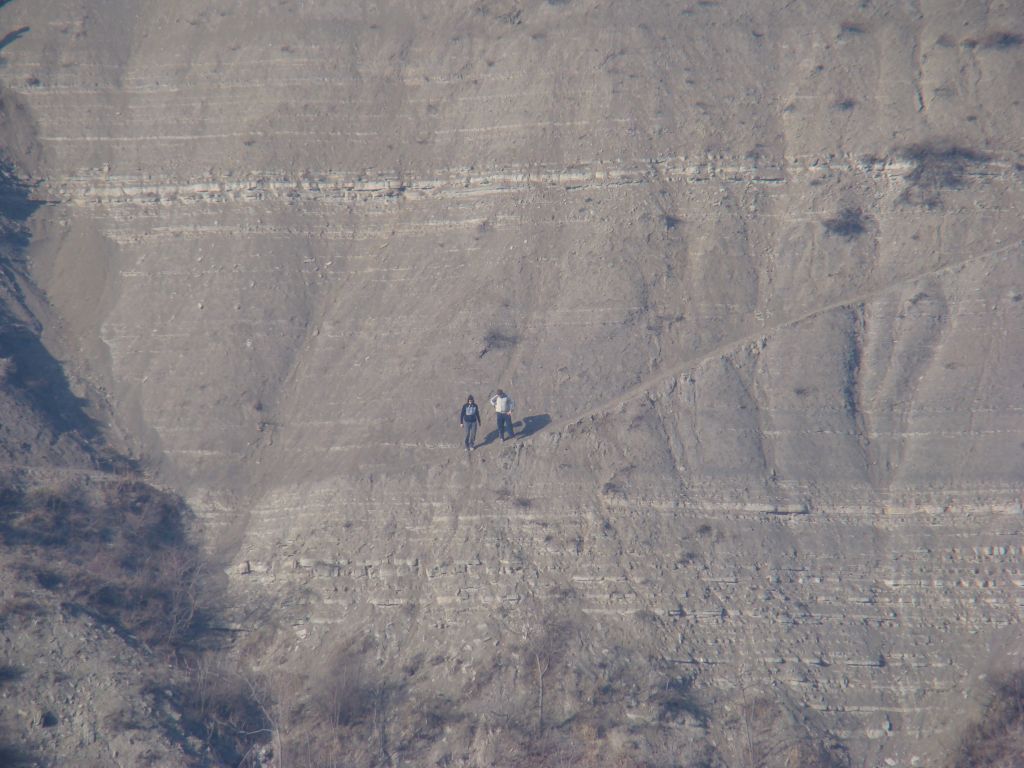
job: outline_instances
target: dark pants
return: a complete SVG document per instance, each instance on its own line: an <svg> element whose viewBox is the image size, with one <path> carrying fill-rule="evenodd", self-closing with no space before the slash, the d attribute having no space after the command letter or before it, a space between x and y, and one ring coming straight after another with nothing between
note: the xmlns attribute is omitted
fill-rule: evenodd
<svg viewBox="0 0 1024 768"><path fill-rule="evenodd" d="M509 437L514 437L513 427L511 414L497 413L497 430L501 439L505 440L506 429Z"/></svg>
<svg viewBox="0 0 1024 768"><path fill-rule="evenodd" d="M476 419L464 422L465 432L465 446L468 450L475 446L475 439L478 426L478 422Z"/></svg>

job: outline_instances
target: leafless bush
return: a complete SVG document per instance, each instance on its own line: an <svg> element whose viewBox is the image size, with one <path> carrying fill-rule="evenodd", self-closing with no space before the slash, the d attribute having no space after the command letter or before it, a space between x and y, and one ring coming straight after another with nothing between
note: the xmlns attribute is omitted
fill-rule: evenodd
<svg viewBox="0 0 1024 768"><path fill-rule="evenodd" d="M445 729L461 721L464 717L456 702L449 697L439 694L432 694L418 701L412 706L413 720L411 731L412 740L431 743L443 738Z"/></svg>
<svg viewBox="0 0 1024 768"><path fill-rule="evenodd" d="M682 676L667 676L658 686L651 698L658 705L659 719L664 722L679 720L685 716L691 717L702 724L707 724L707 714L699 704L693 691L693 679Z"/></svg>
<svg viewBox="0 0 1024 768"><path fill-rule="evenodd" d="M298 754L308 765L390 765L392 752L406 753L442 737L449 722L458 716L454 703L440 696L409 700L405 679L416 675L420 663L414 662L402 669L400 678L391 675L377 664L374 641L369 638L344 641L324 654L324 661L310 670L307 675L280 680L268 687L275 692L271 727L280 733L275 738L278 751L294 760Z"/></svg>
<svg viewBox="0 0 1024 768"><path fill-rule="evenodd" d="M268 684L262 678L206 655L187 662L188 684L178 691L181 708L188 722L205 744L227 764L240 766L257 765L252 759L256 746L269 742L273 731L268 712L273 701Z"/></svg>
<svg viewBox="0 0 1024 768"><path fill-rule="evenodd" d="M126 567L123 550L114 547L96 553L85 565L85 571L71 583L81 598L107 618L115 620L124 628L152 646L176 648L195 638L197 618L203 611L203 569L201 561L195 553L172 548L142 568L136 563Z"/></svg>
<svg viewBox="0 0 1024 768"><path fill-rule="evenodd" d="M741 728L747 748L749 762L754 765L791 765L803 768L849 768L850 761L846 746L826 733L813 730L805 724L797 721L780 701L766 696L757 696L744 701L740 709Z"/></svg>
<svg viewBox="0 0 1024 768"><path fill-rule="evenodd" d="M317 674L311 695L316 715L333 731L363 722L372 714L377 687L367 673L362 655L348 650L344 650L336 653Z"/></svg>
<svg viewBox="0 0 1024 768"><path fill-rule="evenodd" d="M678 724L686 715L689 727L706 721L688 678L681 678L674 667L662 670L657 662L628 646L612 642L610 636L594 647L590 640L607 629L582 612L568 611L566 602L558 601L558 609L547 605L525 606L528 624L515 630L523 640L513 644L504 668L515 671L512 692L501 699L501 707L490 711L482 723L491 741L489 753L480 759L487 764L498 764L518 768L594 768L610 766L656 768L680 765L704 765L698 748L679 755ZM509 678L499 673L505 691Z"/></svg>

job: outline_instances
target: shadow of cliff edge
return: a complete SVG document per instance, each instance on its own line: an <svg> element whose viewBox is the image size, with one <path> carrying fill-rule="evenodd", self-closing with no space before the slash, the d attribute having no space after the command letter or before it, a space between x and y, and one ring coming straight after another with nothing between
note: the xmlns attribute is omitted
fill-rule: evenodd
<svg viewBox="0 0 1024 768"><path fill-rule="evenodd" d="M0 721L0 765L10 768L21 768L39 764L38 756L32 754L20 746L14 746L18 741L6 722ZM17 667L3 664L0 668L0 692L4 689L8 683L15 682L23 676L23 670ZM4 690L4 695L9 695ZM4 627L1 622L0 627Z"/></svg>
<svg viewBox="0 0 1024 768"><path fill-rule="evenodd" d="M30 28L26 26L10 32L4 35L0 40L0 50L5 48L28 32ZM0 3L0 8L2 8L5 3Z"/></svg>
<svg viewBox="0 0 1024 768"><path fill-rule="evenodd" d="M42 325L31 307L45 302L37 296L28 274L26 252L30 242L29 218L46 202L33 199L29 185L19 178L12 163L0 156L0 379L7 393L12 393L40 414L45 415L56 440L63 438L87 445L100 442L100 425L86 413L86 401L73 393L60 362L53 357L41 341ZM113 469L107 459L98 458L99 469ZM21 446L4 446L15 455ZM123 459L118 461L118 468L127 470Z"/></svg>

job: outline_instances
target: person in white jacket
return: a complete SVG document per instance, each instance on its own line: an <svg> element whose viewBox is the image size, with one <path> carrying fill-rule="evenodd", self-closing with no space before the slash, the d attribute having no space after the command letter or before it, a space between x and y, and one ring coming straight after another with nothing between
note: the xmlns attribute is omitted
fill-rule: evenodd
<svg viewBox="0 0 1024 768"><path fill-rule="evenodd" d="M490 397L490 403L494 408L496 413L498 434L502 441L506 441L506 430L509 437L515 437L513 430L513 421L512 414L514 410L514 400L502 390L498 388L497 393Z"/></svg>

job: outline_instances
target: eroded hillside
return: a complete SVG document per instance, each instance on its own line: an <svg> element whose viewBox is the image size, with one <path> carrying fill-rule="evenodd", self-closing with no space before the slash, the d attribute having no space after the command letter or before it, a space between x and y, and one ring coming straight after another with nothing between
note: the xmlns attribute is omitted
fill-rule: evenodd
<svg viewBox="0 0 1024 768"><path fill-rule="evenodd" d="M363 764L530 764L935 765L952 760L966 721L981 714L989 678L1014 671L1020 648L1021 485L1024 472L1021 92L1024 75L1024 16L1012 3L796 3L543 0L448 3L283 1L269 8L240 2L14 1L3 5L2 82L32 141L23 172L39 182L28 264L60 319L43 334L121 442L192 504L209 556L228 571L240 638L234 652L271 681L277 765L311 754ZM486 445L465 456L456 416L467 391L482 399L500 385L516 397L520 438Z"/></svg>

